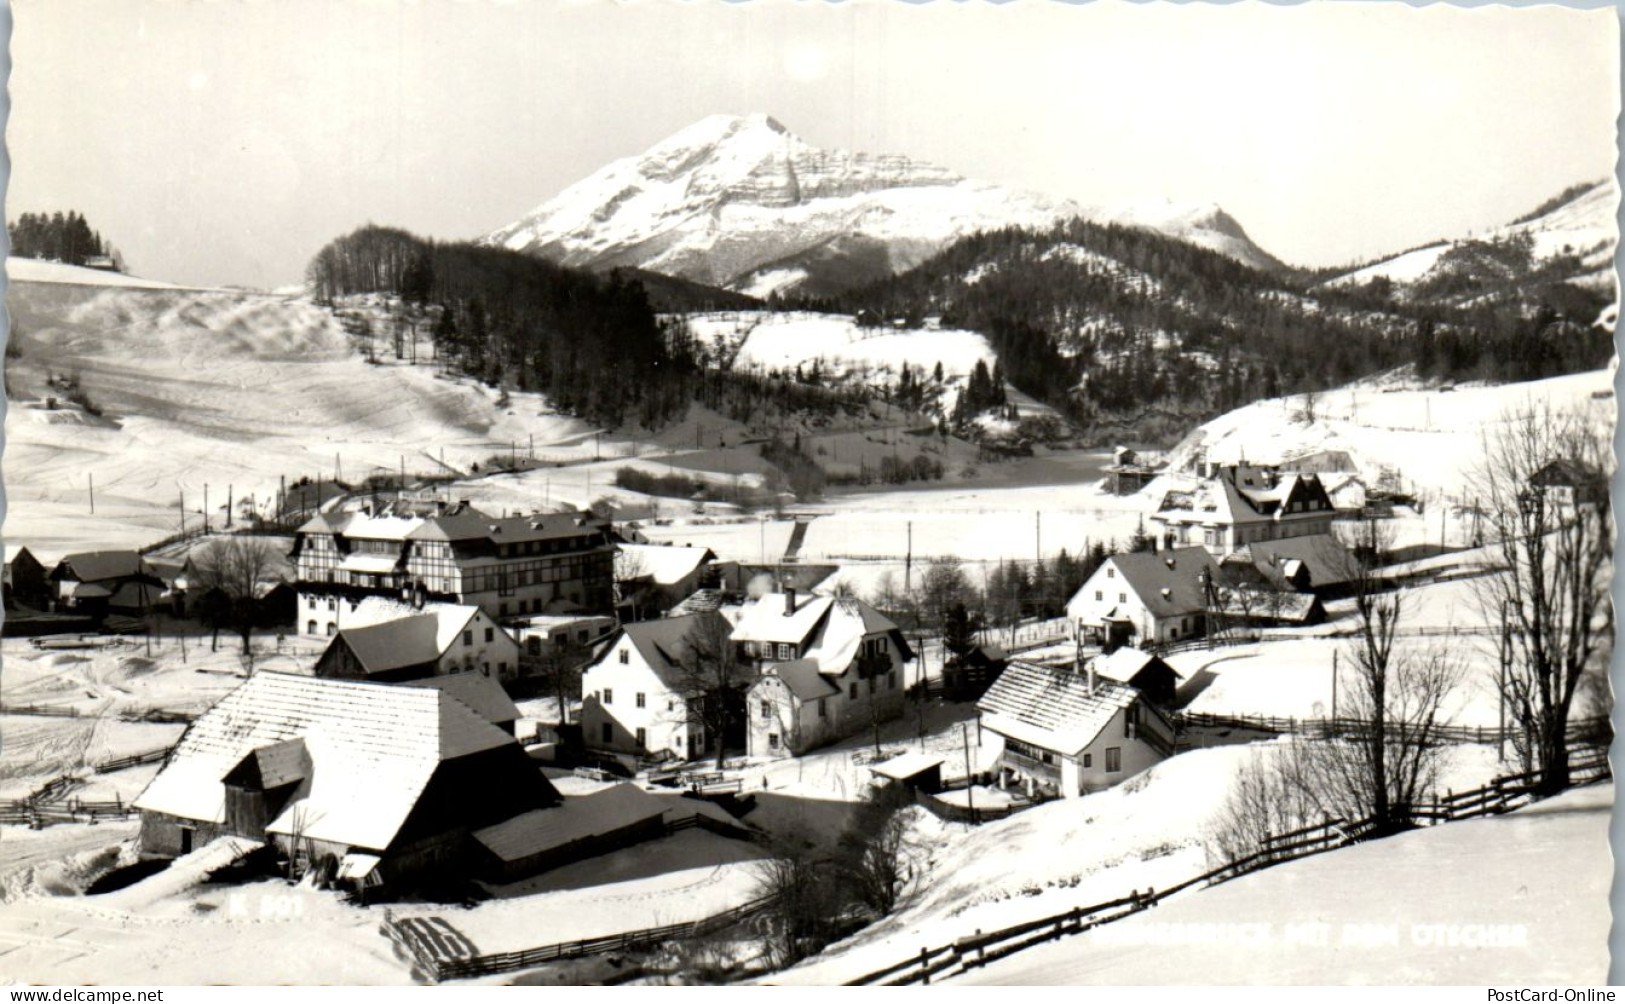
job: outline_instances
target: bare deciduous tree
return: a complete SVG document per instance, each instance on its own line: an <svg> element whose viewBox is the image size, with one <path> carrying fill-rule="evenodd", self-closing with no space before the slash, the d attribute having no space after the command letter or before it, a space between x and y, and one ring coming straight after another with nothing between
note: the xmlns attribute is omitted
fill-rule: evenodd
<svg viewBox="0 0 1625 1004"><path fill-rule="evenodd" d="M260 595L264 587L275 582L281 563L281 555L271 543L262 538L231 536L213 540L192 556L191 588L204 595L217 591L229 605L229 612L222 608L221 615L241 637L244 655L249 653L252 632L261 619Z"/></svg>
<svg viewBox="0 0 1625 1004"><path fill-rule="evenodd" d="M687 635L679 660L684 701L681 713L687 724L700 727L713 750L716 764L720 768L724 761L726 736L735 724L742 719L744 695L750 681L746 669L738 660L729 623L720 614L709 612L696 615Z"/></svg>
<svg viewBox="0 0 1625 1004"><path fill-rule="evenodd" d="M1611 418L1600 408L1557 409L1532 405L1506 417L1485 439L1483 456L1472 476L1472 488L1488 526L1490 560L1499 570L1475 580L1481 617L1501 635L1508 656L1500 687L1512 718L1524 736L1521 745L1527 768L1541 772L1539 787L1546 794L1558 793L1568 785L1568 727L1571 708L1585 678L1604 670L1611 654L1614 618L1611 598L1613 535L1608 486L1613 466L1610 438Z"/></svg>

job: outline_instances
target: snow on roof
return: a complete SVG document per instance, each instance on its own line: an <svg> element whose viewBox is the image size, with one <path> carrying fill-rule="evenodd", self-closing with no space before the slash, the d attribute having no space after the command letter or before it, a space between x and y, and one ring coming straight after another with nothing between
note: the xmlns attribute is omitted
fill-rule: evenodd
<svg viewBox="0 0 1625 1004"><path fill-rule="evenodd" d="M363 599L355 608L344 615L344 630L348 631L418 616L433 616L436 620L435 644L437 648L437 656L447 651L456 641L459 635L480 611L477 605L444 603L425 603L420 607L388 597L372 596Z"/></svg>
<svg viewBox="0 0 1625 1004"><path fill-rule="evenodd" d="M345 557L339 568L345 571L373 574L386 574L394 571L400 562L400 555L360 554L352 554Z"/></svg>
<svg viewBox="0 0 1625 1004"><path fill-rule="evenodd" d="M699 614L624 624L621 629L648 666L665 685L675 690L684 687L681 660L688 646L688 634L696 625L700 617L713 615ZM606 647L603 655L607 657L610 647Z"/></svg>
<svg viewBox="0 0 1625 1004"><path fill-rule="evenodd" d="M520 717L520 712L502 685L496 678L480 672L466 672L432 677L404 682L404 686L431 687L448 693L494 724L512 723Z"/></svg>
<svg viewBox="0 0 1625 1004"><path fill-rule="evenodd" d="M514 743L513 738L440 689L319 678L261 671L242 683L190 726L168 761L134 804L138 809L208 822L225 821L225 776L253 750L302 738L311 763L309 774L281 814L266 827L267 832L305 837L374 850L387 849L440 763Z"/></svg>
<svg viewBox="0 0 1625 1004"><path fill-rule="evenodd" d="M1114 555L1108 561L1155 617L1182 616L1206 610L1207 600L1200 574L1205 571L1214 582L1219 574L1219 566L1202 546L1166 550L1160 553L1144 552Z"/></svg>
<svg viewBox="0 0 1625 1004"><path fill-rule="evenodd" d="M793 593L770 593L746 605L734 629L733 637L735 641L746 641L801 644L807 641L813 631L835 603L834 598L823 596L793 596L795 603L793 612L789 612Z"/></svg>
<svg viewBox="0 0 1625 1004"><path fill-rule="evenodd" d="M1153 661L1161 662L1166 665L1159 657L1130 646L1120 647L1110 654L1096 658L1093 665L1097 674L1108 679L1128 684ZM1176 678L1181 675L1170 667Z"/></svg>
<svg viewBox="0 0 1625 1004"><path fill-rule="evenodd" d="M873 773L896 780L907 780L942 764L945 760L944 756L918 752L909 752L880 763L871 764L870 768Z"/></svg>
<svg viewBox="0 0 1625 1004"><path fill-rule="evenodd" d="M1097 677L1092 688L1087 676L1068 669L1054 669L1014 660L977 703L983 727L1010 738L1068 755L1076 754L1090 744L1120 710L1138 701L1139 691L1125 684Z"/></svg>
<svg viewBox="0 0 1625 1004"><path fill-rule="evenodd" d="M690 576L704 563L715 558L715 554L708 548L701 546L688 546L624 544L618 546L620 552L628 557L628 565L634 577L648 576L658 585L666 586L678 584Z"/></svg>
<svg viewBox="0 0 1625 1004"><path fill-rule="evenodd" d="M565 798L560 806L530 811L473 833L473 838L502 860L510 863L594 837L607 835L663 816L667 810L666 802L631 783L622 783L589 795Z"/></svg>

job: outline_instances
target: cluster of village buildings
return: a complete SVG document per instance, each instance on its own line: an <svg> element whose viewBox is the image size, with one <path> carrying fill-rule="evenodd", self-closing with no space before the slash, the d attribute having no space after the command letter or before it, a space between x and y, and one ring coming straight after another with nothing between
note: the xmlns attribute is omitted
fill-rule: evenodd
<svg viewBox="0 0 1625 1004"><path fill-rule="evenodd" d="M552 696L560 678L571 681L553 737L554 761L680 778L685 764L742 753L749 758L789 757L878 730L926 692L924 667L904 630L864 600L816 591L828 568L724 563L706 548L646 544L633 529L582 512L495 517L465 504L403 501L329 507L296 530L284 581L273 583L286 631L323 647L305 673L257 672L192 724L138 804L144 853L180 857L224 835L271 847L358 889L403 888L427 875L457 874L503 882L667 831L677 810L724 830L734 821L702 800L663 801L636 784L617 785L589 798L561 798L520 740L515 696ZM942 677L948 699L976 702L980 742L995 764L990 780L1035 799L1076 796L1113 785L1173 754L1177 674L1161 656L1169 649L1232 625L1312 624L1361 567L1331 531L1342 507L1316 471L1236 464L1204 467L1155 502L1153 549L1110 556L1066 604L1073 651L1047 663L1008 656L991 644L953 655ZM68 555L48 571L23 548L6 551L7 619L124 617L187 601L189 565L120 551Z"/></svg>

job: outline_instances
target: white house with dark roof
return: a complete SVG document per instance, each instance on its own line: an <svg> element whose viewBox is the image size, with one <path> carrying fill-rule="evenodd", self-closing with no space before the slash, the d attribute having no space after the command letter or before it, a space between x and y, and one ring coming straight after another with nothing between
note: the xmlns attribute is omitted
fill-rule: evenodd
<svg viewBox="0 0 1625 1004"><path fill-rule="evenodd" d="M1170 643L1202 635L1206 629L1206 615L1212 599L1211 585L1218 581L1220 567L1204 547L1188 547L1164 551L1111 555L1067 603L1067 616L1079 640L1111 650L1123 645L1143 646Z"/></svg>
<svg viewBox="0 0 1625 1004"><path fill-rule="evenodd" d="M617 606L623 621L638 620L661 616L699 589L706 569L716 558L715 553L705 546L692 545L622 543L617 546L616 565Z"/></svg>
<svg viewBox="0 0 1625 1004"><path fill-rule="evenodd" d="M1133 686L1093 673L1013 661L977 704L979 741L984 748L994 750L1000 786L1017 785L1031 793L1074 797L1113 786L1174 754L1174 729L1168 719Z"/></svg>
<svg viewBox="0 0 1625 1004"><path fill-rule="evenodd" d="M406 886L424 875L468 866L472 832L559 801L557 793L514 739L445 689L309 677L262 671L249 678L188 727L173 753L133 805L142 813L140 849L147 856L175 858L224 835L276 845L297 864L328 868L360 886Z"/></svg>
<svg viewBox="0 0 1625 1004"><path fill-rule="evenodd" d="M365 599L345 614L345 622L314 665L313 674L323 677L396 681L448 674L477 672L505 681L518 677L520 644L478 606L451 604L426 604L421 607L376 597ZM349 598L338 598L339 607L349 607Z"/></svg>
<svg viewBox="0 0 1625 1004"><path fill-rule="evenodd" d="M1336 511L1318 475L1310 473L1279 474L1275 468L1231 464L1214 470L1213 476L1190 486L1165 491L1150 519L1160 527L1159 540L1167 549L1198 545L1221 558L1252 542L1330 533Z"/></svg>
<svg viewBox="0 0 1625 1004"><path fill-rule="evenodd" d="M757 666L759 676L746 696L747 752L756 757L789 757L864 731L900 715L905 702L906 666L915 657L899 627L863 601L822 596L800 597L792 591L768 594L745 607L732 633L742 658Z"/></svg>
<svg viewBox="0 0 1625 1004"><path fill-rule="evenodd" d="M590 749L608 753L687 760L705 756L714 737L708 735L699 715L690 715L688 701L696 696L683 665L689 634L703 617L715 617L714 612L626 624L583 672L581 720L584 744Z"/></svg>

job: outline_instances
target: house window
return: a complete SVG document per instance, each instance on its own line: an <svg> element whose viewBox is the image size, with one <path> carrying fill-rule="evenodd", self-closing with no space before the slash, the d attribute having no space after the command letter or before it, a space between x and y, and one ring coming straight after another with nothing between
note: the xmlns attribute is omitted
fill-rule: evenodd
<svg viewBox="0 0 1625 1004"><path fill-rule="evenodd" d="M314 635L318 633L317 622L311 619L308 623L308 628L307 633Z"/></svg>
<svg viewBox="0 0 1625 1004"><path fill-rule="evenodd" d="M888 673L888 689L893 690L897 689L897 674L895 669L894 669Z"/></svg>
<svg viewBox="0 0 1625 1004"><path fill-rule="evenodd" d="M761 717L765 718L769 718L773 717L773 711L771 702L766 700L760 701L760 709Z"/></svg>
<svg viewBox="0 0 1625 1004"><path fill-rule="evenodd" d="M856 681L849 683L849 699L854 701L857 700L858 694L858 687Z"/></svg>
<svg viewBox="0 0 1625 1004"><path fill-rule="evenodd" d="M645 747L646 743L646 729L642 727L636 728L635 738L637 747L641 749Z"/></svg>
<svg viewBox="0 0 1625 1004"><path fill-rule="evenodd" d="M484 633L485 643L491 643L494 639L494 629L491 627L486 627Z"/></svg>
<svg viewBox="0 0 1625 1004"><path fill-rule="evenodd" d="M605 744L613 742L613 723L605 722L601 724L601 739Z"/></svg>
<svg viewBox="0 0 1625 1004"><path fill-rule="evenodd" d="M327 633L329 637L336 635L337 631L337 624L331 621L327 626Z"/></svg>
<svg viewBox="0 0 1625 1004"><path fill-rule="evenodd" d="M823 718L827 718L827 713L826 698L822 697L818 699L817 706L818 717Z"/></svg>
<svg viewBox="0 0 1625 1004"><path fill-rule="evenodd" d="M1097 590L1095 593L1095 598L1097 602L1103 601L1103 590Z"/></svg>
<svg viewBox="0 0 1625 1004"><path fill-rule="evenodd" d="M625 665L629 664L629 650L625 648L619 649L619 663Z"/></svg>
<svg viewBox="0 0 1625 1004"><path fill-rule="evenodd" d="M613 695L612 688L605 688L602 693L602 703L608 705L612 703Z"/></svg>
<svg viewBox="0 0 1625 1004"><path fill-rule="evenodd" d="M1126 603L1126 593L1119 593L1119 603Z"/></svg>
<svg viewBox="0 0 1625 1004"><path fill-rule="evenodd" d="M539 656L541 651L541 639L535 636L531 636L527 641L527 648L529 653L533 656Z"/></svg>
<svg viewBox="0 0 1625 1004"><path fill-rule="evenodd" d="M778 647L778 659L787 661L793 658L793 650L791 644L781 643Z"/></svg>
<svg viewBox="0 0 1625 1004"><path fill-rule="evenodd" d="M769 733L768 738L768 744L770 749L775 750L779 749L780 742L778 733Z"/></svg>
<svg viewBox="0 0 1625 1004"><path fill-rule="evenodd" d="M482 674L486 676L490 675L490 662L482 662Z"/></svg>
<svg viewBox="0 0 1625 1004"><path fill-rule="evenodd" d="M336 598L329 597L327 603L329 611L333 611L337 609L337 603Z"/></svg>
<svg viewBox="0 0 1625 1004"><path fill-rule="evenodd" d="M1115 568L1111 566L1107 566L1107 575L1110 579L1115 577Z"/></svg>
<svg viewBox="0 0 1625 1004"><path fill-rule="evenodd" d="M1083 756L1082 766L1086 769L1092 768L1092 753L1084 753Z"/></svg>
<svg viewBox="0 0 1625 1004"><path fill-rule="evenodd" d="M1105 751L1105 768L1108 773L1115 773L1121 771L1121 751L1120 747L1108 747Z"/></svg>
<svg viewBox="0 0 1625 1004"><path fill-rule="evenodd" d="M871 676L868 680L868 690L871 695L876 692L876 678Z"/></svg>
<svg viewBox="0 0 1625 1004"><path fill-rule="evenodd" d="M646 696L644 692L637 692L635 696L635 706L638 708L646 708Z"/></svg>
<svg viewBox="0 0 1625 1004"><path fill-rule="evenodd" d="M499 676L506 676L508 671L508 664L504 661L498 662L498 672Z"/></svg>
<svg viewBox="0 0 1625 1004"><path fill-rule="evenodd" d="M463 631L463 645L466 647L471 647L474 642L472 629Z"/></svg>

